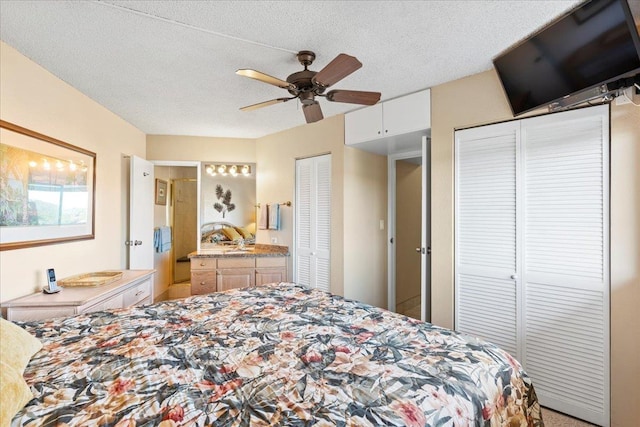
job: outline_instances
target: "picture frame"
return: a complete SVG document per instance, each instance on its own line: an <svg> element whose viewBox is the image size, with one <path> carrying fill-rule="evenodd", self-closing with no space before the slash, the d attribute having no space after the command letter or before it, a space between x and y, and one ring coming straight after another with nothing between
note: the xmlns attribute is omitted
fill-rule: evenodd
<svg viewBox="0 0 640 427"><path fill-rule="evenodd" d="M95 239L95 210L96 154L90 151L6 121L0 119L0 251L17 249L91 239Z"/></svg>
<svg viewBox="0 0 640 427"><path fill-rule="evenodd" d="M160 205L166 205L167 199L167 181L160 179L155 179L155 204Z"/></svg>

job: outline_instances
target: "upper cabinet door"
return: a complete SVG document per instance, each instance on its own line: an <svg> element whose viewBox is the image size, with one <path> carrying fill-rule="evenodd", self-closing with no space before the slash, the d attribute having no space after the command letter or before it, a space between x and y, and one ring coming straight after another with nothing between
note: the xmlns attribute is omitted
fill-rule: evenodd
<svg viewBox="0 0 640 427"><path fill-rule="evenodd" d="M399 135L416 131L430 128L430 89L422 91L388 101L383 102L383 137Z"/></svg>
<svg viewBox="0 0 640 427"><path fill-rule="evenodd" d="M349 145L377 139L383 137L382 132L382 125L383 121L382 116L382 102L372 106L351 112L345 115L345 144Z"/></svg>

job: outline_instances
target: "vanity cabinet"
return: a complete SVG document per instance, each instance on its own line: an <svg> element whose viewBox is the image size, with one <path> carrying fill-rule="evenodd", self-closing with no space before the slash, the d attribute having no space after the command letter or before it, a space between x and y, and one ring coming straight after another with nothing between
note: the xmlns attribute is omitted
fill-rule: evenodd
<svg viewBox="0 0 640 427"><path fill-rule="evenodd" d="M431 113L430 104L430 89L417 92L345 114L345 144L350 145L409 133L430 128L430 117Z"/></svg>
<svg viewBox="0 0 640 427"><path fill-rule="evenodd" d="M135 305L153 303L153 278L154 270L125 270L121 279L112 283L93 287L70 287L62 288L61 292L54 294L37 293L12 300L2 304L2 308L6 310L6 319L13 321L33 321L113 309L123 308Z"/></svg>
<svg viewBox="0 0 640 427"><path fill-rule="evenodd" d="M217 271L217 291L222 291L231 289L249 287L255 285L255 272L256 258L251 257L243 258L219 258L217 261L218 270Z"/></svg>
<svg viewBox="0 0 640 427"><path fill-rule="evenodd" d="M253 257L249 256L237 257L230 256L217 258L202 256L193 256L191 260L191 295L198 295L238 288L257 286L269 283L287 281L287 260L286 256Z"/></svg>
<svg viewBox="0 0 640 427"><path fill-rule="evenodd" d="M269 283L280 282L287 282L287 266L285 257L272 257L268 258L256 258L255 281L256 286L257 286Z"/></svg>

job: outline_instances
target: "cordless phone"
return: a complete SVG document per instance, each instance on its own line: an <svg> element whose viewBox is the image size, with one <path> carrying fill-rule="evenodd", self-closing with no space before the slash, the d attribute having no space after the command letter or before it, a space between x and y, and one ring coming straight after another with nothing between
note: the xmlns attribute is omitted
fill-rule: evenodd
<svg viewBox="0 0 640 427"><path fill-rule="evenodd" d="M61 288L59 287L58 287L55 275L55 272L53 268L49 268L51 269L47 269L47 286L42 290L46 293L50 294L60 292Z"/></svg>

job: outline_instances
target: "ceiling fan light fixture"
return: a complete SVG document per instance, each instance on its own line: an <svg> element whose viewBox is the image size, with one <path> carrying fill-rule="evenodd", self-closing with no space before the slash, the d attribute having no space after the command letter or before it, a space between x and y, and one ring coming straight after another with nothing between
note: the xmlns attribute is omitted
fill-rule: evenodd
<svg viewBox="0 0 640 427"><path fill-rule="evenodd" d="M379 101L381 94L377 92L349 91L345 90L331 91L325 95L326 88L336 83L352 73L362 67L362 63L355 57L342 53L337 56L319 72L307 69L315 59L315 52L303 50L298 52L297 57L300 64L304 66L304 70L290 74L285 81L251 69L238 69L235 74L254 79L286 89L293 96L289 98L279 98L239 108L243 111L248 111L297 98L300 100L307 123L312 123L323 119L323 114L319 103L315 100L316 96L325 97L328 101L372 105Z"/></svg>
<svg viewBox="0 0 640 427"><path fill-rule="evenodd" d="M303 104L303 112L305 116L307 123L313 123L322 120L324 117L320 105L317 101L312 102L314 103L308 104Z"/></svg>

